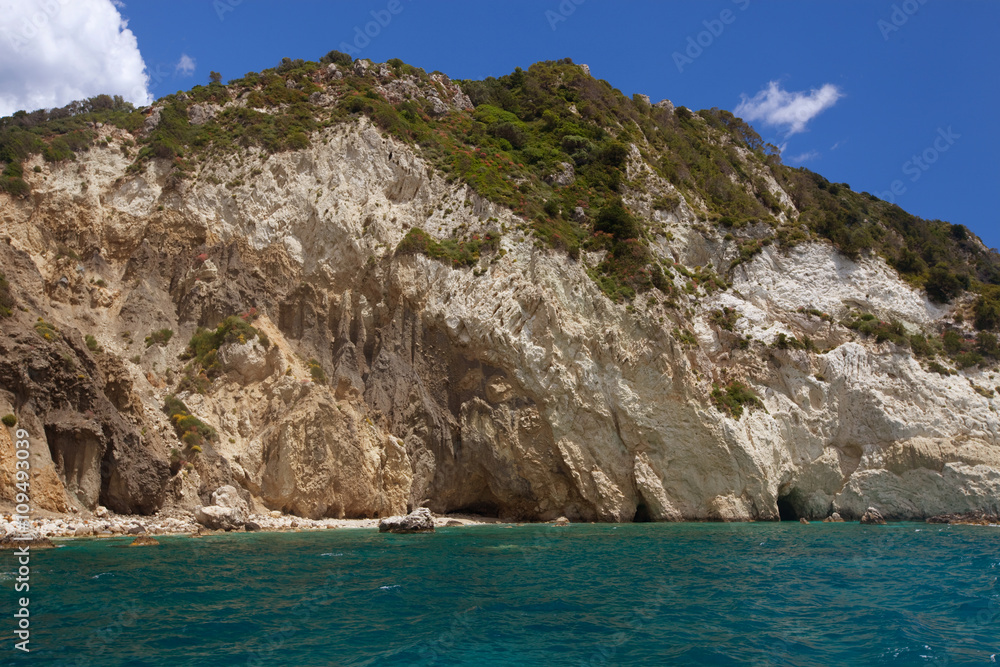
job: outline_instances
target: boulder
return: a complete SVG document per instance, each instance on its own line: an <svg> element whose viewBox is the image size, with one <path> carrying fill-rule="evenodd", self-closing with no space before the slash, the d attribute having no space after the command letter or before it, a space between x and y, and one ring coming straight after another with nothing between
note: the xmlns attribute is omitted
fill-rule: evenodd
<svg viewBox="0 0 1000 667"><path fill-rule="evenodd" d="M560 171L545 177L545 179L549 184L557 186L567 186L575 182L575 170L573 164L568 162L562 162L558 164Z"/></svg>
<svg viewBox="0 0 1000 667"><path fill-rule="evenodd" d="M674 111L674 106L672 102L668 99L663 99L655 104L653 108L659 109L663 109L671 113Z"/></svg>
<svg viewBox="0 0 1000 667"><path fill-rule="evenodd" d="M825 522L844 522L843 518L841 517L839 513L835 512L828 517L823 520Z"/></svg>
<svg viewBox="0 0 1000 667"><path fill-rule="evenodd" d="M867 509L860 519L860 523L864 525L885 525L886 521L878 510L873 507L868 507Z"/></svg>
<svg viewBox="0 0 1000 667"><path fill-rule="evenodd" d="M429 509L421 507L404 516L394 516L382 519L379 523L379 532L402 533L411 533L434 532L434 527L433 518Z"/></svg>
<svg viewBox="0 0 1000 667"><path fill-rule="evenodd" d="M140 535L133 540L128 546L132 547L141 546L158 546L160 543L155 538L148 536L144 535Z"/></svg>
<svg viewBox="0 0 1000 667"><path fill-rule="evenodd" d="M211 496L212 505L195 508L195 517L196 521L207 528L215 530L233 530L242 527L246 522L249 515L249 508L245 500L241 498L234 487L227 485L218 488Z"/></svg>
<svg viewBox="0 0 1000 667"><path fill-rule="evenodd" d="M247 532L257 532L261 530L261 526L257 523L252 521L247 521L244 525L244 530Z"/></svg>
<svg viewBox="0 0 1000 667"><path fill-rule="evenodd" d="M223 369L245 383L258 382L267 378L273 371L270 357L260 342L260 338L256 337L242 344L236 342L223 345L218 352L218 359Z"/></svg>
<svg viewBox="0 0 1000 667"><path fill-rule="evenodd" d="M127 534L132 535L138 535L145 534L147 531L143 526L139 525L135 525L127 530Z"/></svg>
<svg viewBox="0 0 1000 667"><path fill-rule="evenodd" d="M568 518L564 516L560 516L551 523L557 526L566 526L570 524L570 522Z"/></svg>
<svg viewBox="0 0 1000 667"><path fill-rule="evenodd" d="M799 523L807 525L809 525L810 522L806 518L802 517L799 519Z"/></svg>
<svg viewBox="0 0 1000 667"><path fill-rule="evenodd" d="M15 540L11 534L0 540L0 549L18 549L23 547L27 547L37 549L54 548L55 546L50 539L43 537L33 537L28 540Z"/></svg>

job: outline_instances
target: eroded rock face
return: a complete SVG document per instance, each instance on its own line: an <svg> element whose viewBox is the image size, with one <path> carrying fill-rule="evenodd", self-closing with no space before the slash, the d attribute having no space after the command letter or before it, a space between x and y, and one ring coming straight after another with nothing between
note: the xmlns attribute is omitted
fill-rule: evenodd
<svg viewBox="0 0 1000 667"><path fill-rule="evenodd" d="M213 492L211 497L212 505L200 506L194 510L195 519L202 525L210 529L227 531L239 529L245 524L249 516L249 507L245 500L241 498L237 489L231 486L223 486Z"/></svg>
<svg viewBox="0 0 1000 667"><path fill-rule="evenodd" d="M267 506L304 517L358 518L390 515L406 509L412 474L406 450L397 438L383 434L351 404L335 403L326 392L312 390L266 428L239 459L248 488Z"/></svg>
<svg viewBox="0 0 1000 667"><path fill-rule="evenodd" d="M402 533L417 533L434 532L434 528L433 517L429 509L421 507L404 516L393 516L382 519L379 523L379 532Z"/></svg>
<svg viewBox="0 0 1000 667"><path fill-rule="evenodd" d="M860 519L860 523L864 525L885 525L886 522L881 513L875 507L868 507Z"/></svg>
<svg viewBox="0 0 1000 667"><path fill-rule="evenodd" d="M32 203L0 196L6 242L0 242L0 259L20 305L0 334L0 397L32 431L32 471L46 509L108 507L117 512L151 512L165 504L221 515L232 509L204 503L217 486L242 487L264 508L310 517L386 517L423 505L435 512L470 511L516 520L777 520L779 499L807 519L860 518L871 504L892 520L971 511L1000 512L1000 451L997 401L970 386L990 387L988 375L973 369L955 377L929 372L905 350L864 339L837 323L853 307L929 331L949 313L906 284L880 258L847 259L820 243L803 243L786 252L772 245L732 271L732 289L685 299L680 309L641 296L629 305L609 302L586 273L600 257L571 258L508 232L524 222L464 187L435 176L415 151L363 121L322 131L307 149L248 159L239 167L209 161L196 181L167 181L168 164L154 161L134 175L119 151L89 150L72 165L46 165L47 179L24 170L39 194ZM266 352L257 342L225 345L218 351L223 374L202 393L183 394L189 407L220 434L189 466L169 471L171 449L183 449L161 408L186 363L177 360L197 327L209 327L256 306L272 345ZM650 248L668 263L729 267L739 249L699 223L694 207L649 169L633 146L628 174L650 192L624 192L628 207L663 226ZM502 251L473 269L392 252L412 226L440 238L496 230ZM743 380L760 396L763 407L735 419L711 405L712 385ZM780 334L810 337L821 351L783 350L772 345ZM380 72L357 62L389 95L406 96L406 80L379 81ZM458 88L445 80L441 112L465 103ZM166 327L175 332L169 344L143 346L143 336ZM45 341L33 328L40 315L54 322L59 337ZM54 235L75 247L80 261L56 257ZM711 313L726 307L736 314L729 330L712 323ZM670 195L673 211L654 209L651 195ZM81 340L96 333L104 353L91 353ZM769 182L777 200L790 209L788 195ZM9 497L10 480L0 475L0 498ZM12 454L0 435L0 459Z"/></svg>

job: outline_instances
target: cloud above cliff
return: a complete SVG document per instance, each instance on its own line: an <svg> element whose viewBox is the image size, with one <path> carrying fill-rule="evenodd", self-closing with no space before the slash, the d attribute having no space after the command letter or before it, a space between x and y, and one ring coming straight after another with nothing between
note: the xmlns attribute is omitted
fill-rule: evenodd
<svg viewBox="0 0 1000 667"><path fill-rule="evenodd" d="M135 36L128 28L113 0L0 0L0 116L11 115L14 111L58 107L71 101L104 93L121 96L137 105L151 102L144 62Z"/></svg>
<svg viewBox="0 0 1000 667"><path fill-rule="evenodd" d="M196 68L196 61L185 53L183 53L175 67L175 72L182 76L192 76Z"/></svg>
<svg viewBox="0 0 1000 667"><path fill-rule="evenodd" d="M826 84L818 89L813 89L808 92L790 92L782 89L778 82L772 80L765 88L752 97L741 95L741 101L733 113L749 121L761 121L766 125L784 129L787 136L803 132L810 121L823 111L833 106L843 95L839 88L832 84Z"/></svg>

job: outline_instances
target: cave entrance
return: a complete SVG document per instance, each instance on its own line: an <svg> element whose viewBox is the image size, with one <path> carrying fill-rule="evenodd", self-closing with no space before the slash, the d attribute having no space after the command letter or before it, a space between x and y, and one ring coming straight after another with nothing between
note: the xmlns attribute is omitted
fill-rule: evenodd
<svg viewBox="0 0 1000 667"><path fill-rule="evenodd" d="M646 504L644 503L639 503L636 508L635 514L633 518L633 523L638 523L653 522L653 519Z"/></svg>
<svg viewBox="0 0 1000 667"><path fill-rule="evenodd" d="M790 496L788 495L777 498L777 505L780 521L798 521L800 517L790 500Z"/></svg>

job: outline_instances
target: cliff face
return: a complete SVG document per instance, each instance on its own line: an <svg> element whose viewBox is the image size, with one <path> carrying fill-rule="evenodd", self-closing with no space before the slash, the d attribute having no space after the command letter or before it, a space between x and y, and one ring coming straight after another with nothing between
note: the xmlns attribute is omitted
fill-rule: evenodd
<svg viewBox="0 0 1000 667"><path fill-rule="evenodd" d="M25 161L30 198L0 197L0 261L17 305L0 323L0 413L14 412L31 435L37 503L51 510L109 508L121 512L152 512L163 506L194 507L223 484L233 484L262 506L311 517L385 516L424 504L436 512L467 510L513 518L598 520L777 519L780 511L818 519L834 511L855 519L871 504L893 519L979 509L1000 512L1000 448L993 374L973 367L952 376L928 370L906 349L858 333L838 322L859 311L933 334L952 309L933 304L876 255L847 259L825 242L809 241L784 249L771 244L730 270L728 289L706 291L696 284L671 304L655 291L615 304L591 278L605 251L585 248L577 259L537 244L514 212L481 198L463 182L446 180L412 147L375 128L365 117L316 131L308 147L269 155L249 150L203 162L195 178L172 180L168 161L151 160L136 174L117 146L132 136L112 126L96 128L100 144L70 162ZM649 245L655 256L678 267L730 267L741 248L705 223L697 204L654 173L633 143L627 162L623 202L657 229ZM199 393L177 386L188 360L178 360L198 327L211 327L253 307L261 314L251 322L267 339L223 343L218 352L221 372ZM467 267L395 249L415 227L442 241L460 234L498 237L497 246ZM195 451L181 443L162 405L174 393L218 435ZM727 411L712 401L737 381L757 395L759 406ZM790 217L797 213L787 193L773 180L768 187ZM168 342L146 344L143 337L163 328L175 332ZM0 476L0 498L12 499L12 479ZM652 204L664 195L680 201L670 212ZM0 441L0 459L12 457L12 444ZM688 282L680 273L669 278L680 289Z"/></svg>

